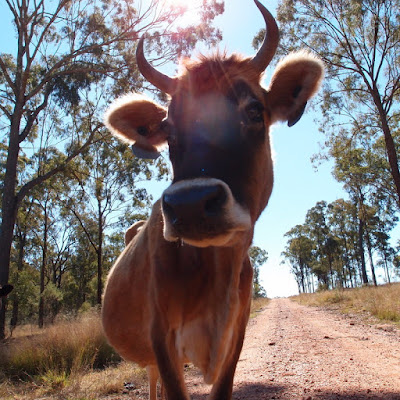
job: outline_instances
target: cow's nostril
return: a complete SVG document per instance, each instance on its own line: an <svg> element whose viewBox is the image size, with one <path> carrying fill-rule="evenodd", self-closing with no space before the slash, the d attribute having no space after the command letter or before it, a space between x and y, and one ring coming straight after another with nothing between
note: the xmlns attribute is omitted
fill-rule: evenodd
<svg viewBox="0 0 400 400"><path fill-rule="evenodd" d="M225 188L221 185L214 185L204 185L183 187L176 190L172 190L163 195L163 211L173 225L177 225L177 222L184 223L188 221L198 221L218 216L221 212L223 207L227 200L227 194Z"/></svg>
<svg viewBox="0 0 400 400"><path fill-rule="evenodd" d="M163 201L162 205L164 213L167 215L170 221L173 225L176 225L178 221L178 218L175 211L176 210L178 206L173 196L166 194L165 193L161 201Z"/></svg>
<svg viewBox="0 0 400 400"><path fill-rule="evenodd" d="M224 189L221 185L216 185L218 186L215 186L213 191L209 193L209 197L206 200L204 204L204 211L207 217L208 216L214 216L220 213L225 203L226 203L227 197L226 191Z"/></svg>

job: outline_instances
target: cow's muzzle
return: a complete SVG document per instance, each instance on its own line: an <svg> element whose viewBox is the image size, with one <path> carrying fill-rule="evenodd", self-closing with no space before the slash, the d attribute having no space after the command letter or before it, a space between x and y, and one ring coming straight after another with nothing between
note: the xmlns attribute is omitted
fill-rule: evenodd
<svg viewBox="0 0 400 400"><path fill-rule="evenodd" d="M222 181L214 178L197 178L177 182L170 186L162 195L162 208L164 219L164 236L167 241L175 241L180 239L187 243L198 247L217 246L226 245L232 238L236 232L249 229L251 225L250 215L241 205L236 202L228 185Z"/></svg>

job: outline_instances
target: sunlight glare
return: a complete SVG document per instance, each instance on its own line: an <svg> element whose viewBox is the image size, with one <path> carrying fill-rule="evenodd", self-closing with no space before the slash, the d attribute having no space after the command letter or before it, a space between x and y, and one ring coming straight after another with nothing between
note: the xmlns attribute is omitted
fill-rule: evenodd
<svg viewBox="0 0 400 400"><path fill-rule="evenodd" d="M184 10L184 11L177 21L178 26L182 26L195 25L200 23L200 12L199 12L201 4L201 0L165 0L165 4L173 8L178 8Z"/></svg>

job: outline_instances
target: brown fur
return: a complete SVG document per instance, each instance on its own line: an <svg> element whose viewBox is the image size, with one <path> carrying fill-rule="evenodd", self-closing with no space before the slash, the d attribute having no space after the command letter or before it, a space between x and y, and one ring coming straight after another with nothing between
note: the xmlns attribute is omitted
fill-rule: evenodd
<svg viewBox="0 0 400 400"><path fill-rule="evenodd" d="M202 327L194 327L192 332L188 331L186 340L198 341L198 366L202 371L208 384L220 381L225 373L230 382L233 378L228 366L236 363L240 353L251 300L252 270L247 254L247 249L251 241L251 233L242 237L240 246L223 248L211 247L199 250L190 246L166 242L162 235L162 219L159 201L157 202L148 221L126 247L111 271L107 283L102 311L105 332L108 339L122 356L143 366L159 366L161 372L175 370L178 382L164 382L168 393L186 393L183 380L182 365L187 360L174 352L174 344L179 328L196 320L200 314L207 314L206 323ZM160 338L167 340L168 345L166 354L157 346ZM221 390L226 383L222 381L213 391ZM154 352L158 351L163 354L158 361ZM199 337L199 329L204 329L203 338ZM227 354L225 349L227 343L232 343ZM125 328L122 330L118 328L123 320ZM139 251L147 248L147 252Z"/></svg>
<svg viewBox="0 0 400 400"><path fill-rule="evenodd" d="M182 72L179 80L178 91L189 90L194 97L212 91L217 91L225 94L230 88L233 82L239 78L246 77L246 81L254 85L258 85L260 80L260 72L255 71L251 65L249 58L244 58L237 54L229 56L218 53L211 57L201 56L199 60L195 61L191 60L187 60L182 63L181 68Z"/></svg>

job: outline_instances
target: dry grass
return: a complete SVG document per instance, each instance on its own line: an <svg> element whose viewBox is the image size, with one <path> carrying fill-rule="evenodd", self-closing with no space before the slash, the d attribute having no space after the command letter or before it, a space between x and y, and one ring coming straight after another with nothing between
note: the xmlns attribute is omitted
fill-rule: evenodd
<svg viewBox="0 0 400 400"><path fill-rule="evenodd" d="M302 294L291 298L302 304L316 306L323 306L334 305L340 309L343 313L366 313L375 317L381 321L388 322L392 322L400 324L400 282L395 284L385 285L374 287L366 287L353 289L326 291L313 294Z"/></svg>
<svg viewBox="0 0 400 400"><path fill-rule="evenodd" d="M73 400L94 400L102 397L120 393L124 387L124 382L134 382L135 386L147 390L146 371L126 362L122 362L118 366L110 367L104 370L94 370L78 373L71 374L68 378L61 376L50 376L40 384L33 382L21 382L17 384L9 381L3 382L0 386L0 398L3 400L62 400L66 399Z"/></svg>
<svg viewBox="0 0 400 400"><path fill-rule="evenodd" d="M0 399L35 399L55 393L74 391L82 385L82 376L88 373L94 373L99 369L120 361L120 359L107 343L102 333L100 319L97 312L93 312L72 321L63 321L37 333L26 335L22 333L0 345ZM62 398L86 398L84 397L67 397ZM112 385L112 380L107 379L108 382ZM107 387L103 383L101 387Z"/></svg>
<svg viewBox="0 0 400 400"><path fill-rule="evenodd" d="M259 312L264 308L265 308L269 301L269 299L267 298L260 298L262 297L258 298L252 299L250 314L250 318L254 318L257 314Z"/></svg>
<svg viewBox="0 0 400 400"><path fill-rule="evenodd" d="M92 400L113 395L121 392L124 387L124 382L132 382L139 390L147 392L147 379L145 370L126 362L119 362L119 358L107 344L102 333L99 315L94 312L72 321L61 321L44 330L38 330L32 326L28 326L15 332L12 339L0 345L0 399L5 400ZM252 318L267 305L268 299L260 298L252 301L251 312Z"/></svg>

